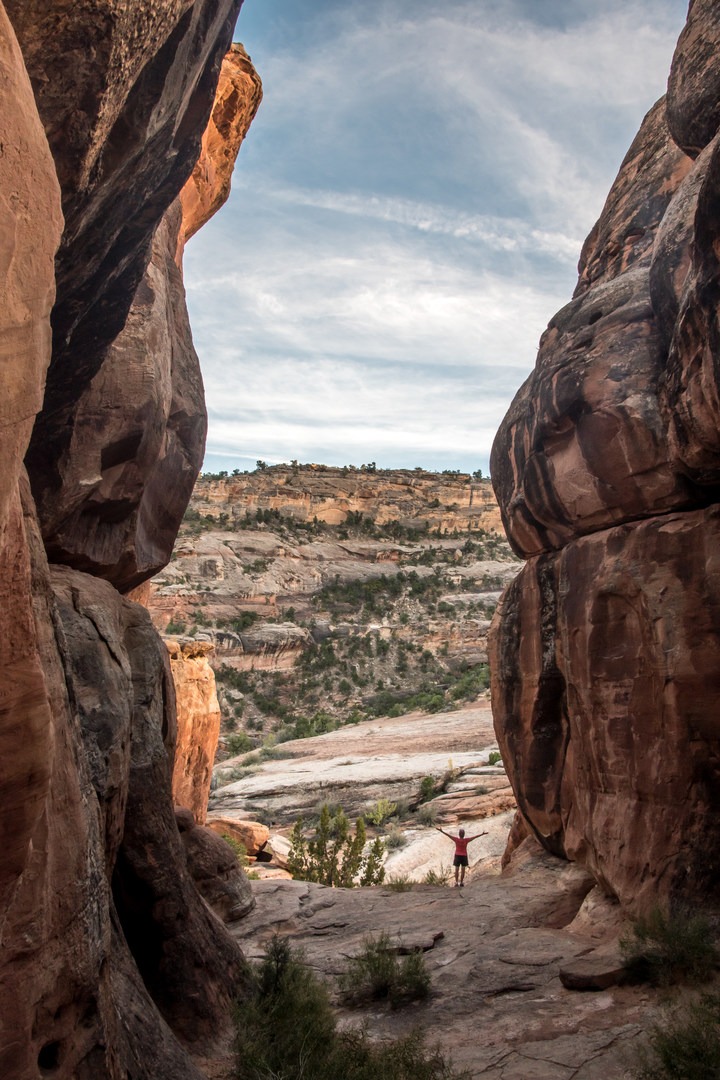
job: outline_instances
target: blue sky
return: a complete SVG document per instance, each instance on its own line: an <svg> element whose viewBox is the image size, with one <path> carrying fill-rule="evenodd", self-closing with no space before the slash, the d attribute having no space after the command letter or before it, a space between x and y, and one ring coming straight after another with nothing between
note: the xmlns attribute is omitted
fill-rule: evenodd
<svg viewBox="0 0 720 1080"><path fill-rule="evenodd" d="M427 0L245 0L235 35L246 46L264 82L264 100L241 151L228 204L187 246L185 278L195 342L203 368L210 420L205 469L253 468L257 459L407 467L486 469L493 436L515 392L533 366L539 336L553 313L568 300L575 283L578 254L644 114L664 90L673 50L686 13L687 0L449 0L441 4Z"/></svg>

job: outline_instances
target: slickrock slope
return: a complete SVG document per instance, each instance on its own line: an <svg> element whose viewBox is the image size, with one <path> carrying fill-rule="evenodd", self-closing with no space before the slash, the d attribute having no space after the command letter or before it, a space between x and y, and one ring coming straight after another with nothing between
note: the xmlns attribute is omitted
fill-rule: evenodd
<svg viewBox="0 0 720 1080"><path fill-rule="evenodd" d="M669 96L651 110L625 160L600 218L583 251L576 297L551 322L541 342L535 370L519 392L497 436L491 461L495 486L511 543L529 562L502 600L491 649L497 734L525 821L546 847L585 865L606 889L628 905L641 907L658 896L716 896L720 877L720 817L717 802L720 731L714 704L720 685L720 578L717 567L720 469L717 302L720 267L718 263L720 75L715 6L693 2L671 73Z"/></svg>
<svg viewBox="0 0 720 1080"><path fill-rule="evenodd" d="M163 4L89 0L74 4L10 0L0 7L0 196L4 207L0 229L0 337L4 359L0 435L0 625L5 649L0 707L2 814L0 818L0 1074L19 1080L55 1075L87 1080L201 1080L189 1053L209 1046L228 1024L230 1001L243 982L243 957L222 923L200 897L193 876L224 872L217 839L202 872L181 841L172 806L171 773L175 744L175 700L167 653L143 607L122 598L111 582L130 587L159 556L130 555L125 540L108 539L112 523L133 515L153 471L137 467L121 498L113 484L138 445L126 446L100 413L85 427L82 450L101 454L78 564L96 577L62 566L48 567L36 507L21 464L39 408L28 464L46 533L48 514L78 510L71 447L93 386L126 320L155 242L158 256L149 271L155 297L140 296L165 354L174 349L177 325L191 350L179 276L168 262L173 201L194 166L240 0L167 0ZM174 489L169 472L161 482L171 503L176 490L191 490L204 429L186 384L194 379L166 360L156 408L145 409L143 422L180 478ZM147 328L135 326L137 373L103 389L105 404L137 421ZM172 450L173 430L183 429L184 449ZM50 309L56 291L51 355ZM183 514L176 505L159 524ZM129 367L133 347L126 339L124 356ZM167 554L175 535L166 524Z"/></svg>
<svg viewBox="0 0 720 1080"><path fill-rule="evenodd" d="M364 940L386 932L399 949L421 949L432 982L429 1000L394 1010L374 1001L367 1009L342 1009L342 1023L355 1026L367 1021L375 1038L392 1038L419 1026L431 1045L438 1042L456 1066L483 1080L618 1080L626 1074L642 1032L655 1015L645 988L616 987L597 993L575 993L565 989L558 974L604 946L603 932L617 930L613 909L601 906L589 890L593 881L582 869L536 853L525 853L512 878L474 875L464 889L419 885L402 893L380 886L368 891L332 889L302 882L253 881L257 904L254 913L236 928L250 957L260 956L279 923L292 943L303 949L308 964L335 989L337 976L347 971L348 959L362 951ZM596 937L588 931L588 913L594 924Z"/></svg>

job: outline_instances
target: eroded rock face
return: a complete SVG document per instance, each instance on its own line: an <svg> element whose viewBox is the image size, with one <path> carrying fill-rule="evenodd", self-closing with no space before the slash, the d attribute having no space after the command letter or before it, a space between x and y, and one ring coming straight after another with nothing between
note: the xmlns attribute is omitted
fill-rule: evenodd
<svg viewBox="0 0 720 1080"><path fill-rule="evenodd" d="M251 911L255 903L249 880L239 864L237 855L231 845L215 830L197 825L191 811L179 808L176 812L176 819L187 861L188 869L201 894L219 917L227 923L236 922Z"/></svg>
<svg viewBox="0 0 720 1080"><path fill-rule="evenodd" d="M0 620L4 649L0 718L2 813L0 817L0 1074L20 1080L51 1074L86 1080L201 1080L183 1044L204 1047L224 1030L245 969L240 951L200 896L189 872L173 813L170 780L175 727L174 696L166 651L142 608L124 601L112 585L65 568L49 571L33 499L22 466L50 358L50 309L55 291L54 258L61 232L60 189L67 222L59 254L54 356L40 427L35 429L33 482L38 496L56 491L79 418L87 419L85 394L123 321L143 271L155 227L193 167L219 67L240 2L127 3L115 0L66 4L9 1L0 11L0 346L3 352L0 441ZM127 372L114 409L126 408L132 435L141 418L168 469L156 482L168 491L185 466L170 433L194 425L186 441L198 458L198 400L170 370L160 389L142 398ZM80 453L110 444L112 461L100 461L100 481L93 490L97 522L135 513L148 534L157 526L151 480L139 467L131 477L132 498L119 498L114 482L125 466L122 425L114 430L107 413L93 416L97 439L81 441ZM126 541L110 543L88 526L89 567L127 587L138 577L135 560L127 571ZM169 283L157 311L182 315ZM39 116L11 20L15 25L41 108ZM178 203L174 238L165 245L174 258L181 219ZM75 490L70 505L54 507L62 517L78 510ZM156 414L164 409L167 423L159 436ZM135 352L145 329L135 331ZM175 488L191 489L182 476Z"/></svg>
<svg viewBox="0 0 720 1080"><path fill-rule="evenodd" d="M207 424L202 380L187 315L181 265L183 242L223 203L229 191L230 171L261 96L259 79L240 45L234 46L223 63L223 75L200 161L184 190L191 190L189 216L185 212L185 196L172 202L153 235L149 263L135 295L124 328L100 358L97 373L65 410L64 452L55 482L34 481L39 497L46 545L52 560L107 578L123 591L130 590L165 566L202 462ZM43 443L40 465L36 460L33 474L47 469L46 447Z"/></svg>
<svg viewBox="0 0 720 1080"><path fill-rule="evenodd" d="M63 462L61 483L43 492L43 527L50 559L105 577L123 591L133 588L166 563L202 460L206 430L206 415L201 375L188 320L181 271L174 259L182 220L177 200L163 219L153 238L151 261L136 294L124 329L108 350L99 371L66 414L72 428Z"/></svg>
<svg viewBox="0 0 720 1080"><path fill-rule="evenodd" d="M202 456L205 422L201 383L184 312L181 283L167 260L176 254L178 237L159 236L155 259L147 290L141 288L156 228L193 169L241 0L124 4L111 0L89 0L71 7L14 0L9 9L17 27L61 179L66 227L57 263L57 300L53 313L53 351L43 412L35 426L27 462L45 536L53 558L110 578L122 589L130 589L165 562ZM134 370L127 400L112 401L117 413L128 415L124 425L115 418L107 439L98 437L97 425L107 419L113 373L93 386L135 300L139 309L124 341L117 343L110 366L124 371L131 352ZM141 381L141 372L157 349L155 388ZM170 294L173 318L160 323L151 316L163 307L165 293ZM67 59L82 52L85 58L74 65Z"/></svg>
<svg viewBox="0 0 720 1080"><path fill-rule="evenodd" d="M172 781L173 800L176 806L188 809L200 825L205 822L212 777L212 771L220 733L221 717L217 696L214 672L207 658L215 651L209 643L186 641L167 641L167 645L176 696L177 742Z"/></svg>
<svg viewBox="0 0 720 1080"><path fill-rule="evenodd" d="M189 179L180 193L183 221L181 241L184 245L220 208L228 198L235 161L241 145L250 127L262 99L262 84L243 46L235 42L223 59L215 100L209 122L204 133L200 157Z"/></svg>
<svg viewBox="0 0 720 1080"><path fill-rule="evenodd" d="M668 97L652 109L624 162L600 220L584 247L575 299L553 319L541 343L536 369L518 394L492 448L494 482L512 543L530 562L504 596L492 639L493 701L498 737L526 825L550 850L587 865L601 885L628 906L641 907L656 896L707 896L720 886L720 817L717 799L720 729L709 706L717 693L717 531L720 484L720 338L717 317L720 276L718 257L720 67L715 43L718 21L712 5L695 0L674 61Z"/></svg>
<svg viewBox="0 0 720 1080"><path fill-rule="evenodd" d="M666 348L651 302L649 271L654 238L668 204L693 163L669 139L663 101L650 111L623 164L599 222L584 247L576 298L553 318L541 342L535 370L519 392L501 426L493 448L492 474L508 535L518 554L530 555L561 546L574 537L634 517L677 506L689 498L688 485L669 460L666 425L659 400Z"/></svg>
<svg viewBox="0 0 720 1080"><path fill-rule="evenodd" d="M49 317L54 295L53 260L62 229L59 188L18 43L0 3L0 145L0 297L0 489L0 632L4 644L3 691L0 701L0 756L2 760L4 813L0 820L0 839L5 858L0 868L0 913L25 863L29 841L48 791L51 732L46 690L38 655L36 633L30 605L31 588L30 567L18 484L34 417L41 404L43 381L50 357Z"/></svg>

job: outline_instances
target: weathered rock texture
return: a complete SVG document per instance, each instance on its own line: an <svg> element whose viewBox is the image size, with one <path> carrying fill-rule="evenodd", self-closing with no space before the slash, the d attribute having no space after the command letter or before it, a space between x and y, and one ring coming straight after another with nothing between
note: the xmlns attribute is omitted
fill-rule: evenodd
<svg viewBox="0 0 720 1080"><path fill-rule="evenodd" d="M154 57L145 76L153 87L160 76L166 85L158 101L144 103L147 116L137 116L136 86L125 88L127 99L119 114L121 159L104 164L106 149L95 150L93 126L87 127L85 153L111 182L99 189L87 168L75 162L84 186L73 192L68 225L59 258L58 301L54 313L55 343L46 408L37 423L28 462L50 558L104 577L126 592L165 565L202 461L207 426L202 381L187 316L181 270L183 244L228 198L231 169L261 97L260 81L241 46L234 46L223 63L221 84L199 160L179 199L166 209L190 171L200 149L197 121L208 112L230 11L239 6L226 0L210 16L208 3L198 1L164 45L165 60ZM86 296L76 262L83 258L82 275L92 272L87 262L88 229L97 242L108 245L115 222L119 231L103 258L115 268L129 244L127 271L117 278L103 266L85 285L98 300ZM212 46L196 40L207 20L219 40ZM60 163L70 168L73 147L58 141ZM125 49L123 20L115 28L114 48ZM184 91L188 75L177 69L191 62L196 84ZM69 314L78 303L83 313L76 324ZM140 201L144 209L139 224L132 213ZM120 70L127 79L135 68L122 62ZM152 159L157 153L166 164L162 173ZM71 231L73 213L80 218L77 232ZM180 137L191 116L195 125ZM75 170L67 183L81 183ZM41 94L39 103L56 116ZM164 217L152 212L153 206L166 210ZM157 129L147 139L144 125ZM55 372L62 385L59 392L54 386Z"/></svg>
<svg viewBox="0 0 720 1080"><path fill-rule="evenodd" d="M177 747L172 779L173 798L176 805L190 810L198 823L205 823L213 767L220 731L221 716L216 692L215 675L207 657L214 651L210 644L203 642L185 642L167 641L177 705Z"/></svg>
<svg viewBox="0 0 720 1080"><path fill-rule="evenodd" d="M201 1080L186 1047L203 1048L223 1032L246 969L239 949L196 890L174 816L170 783L175 740L175 700L167 653L143 608L123 599L110 581L129 588L160 556L142 549L157 528L169 553L177 510L157 510L159 488L171 501L193 484L186 474L200 461L203 428L199 377L178 353L192 351L175 257L181 220L179 204L163 218L195 165L220 66L241 0L167 0L163 3L86 0L74 4L10 0L0 7L0 390L0 627L4 648L0 709L0 1075L22 1080L53 1075L87 1080ZM87 494L92 508L66 552L98 578L64 567L49 569L35 505L22 463L32 436L28 461L47 541L50 514L65 522ZM123 378L92 390L135 298L139 307L122 349ZM136 515L140 543L109 535L108 524ZM136 468L128 447L139 428L147 435ZM94 475L77 478L72 470L87 451ZM153 242L148 291L136 300ZM166 356L158 369L148 365L146 353L155 348ZM166 465L160 480L148 465L153 454ZM104 405L89 419L93 392Z"/></svg>
<svg viewBox="0 0 720 1080"><path fill-rule="evenodd" d="M222 58L228 49L241 0L168 0L161 4L148 0L130 5L119 0L86 0L70 5L39 0L11 0L7 6L22 47L61 182L66 226L57 261L57 299L52 318L54 342L46 405L35 426L29 459L33 489L43 520L45 499L62 485L64 457L72 431L72 413L79 398L102 365L108 347L122 329L147 264L153 234L167 208L180 191L198 159L202 135L211 111Z"/></svg>
<svg viewBox="0 0 720 1080"><path fill-rule="evenodd" d="M255 904L249 881L239 863L237 855L231 844L214 830L197 825L191 811L179 808L176 812L176 819L187 861L187 867L201 894L214 911L227 923L236 922L250 912Z"/></svg>
<svg viewBox="0 0 720 1080"><path fill-rule="evenodd" d="M210 119L203 136L201 155L189 179L180 193L183 221L181 240L183 244L209 220L225 202L230 192L231 179L237 155L262 99L262 84L242 44L235 43L223 59L218 86Z"/></svg>
<svg viewBox="0 0 720 1080"><path fill-rule="evenodd" d="M720 731L712 704L718 688L718 494L720 490L720 339L718 335L720 168L716 131L720 118L720 55L717 51L718 19L712 5L695 0L675 58L668 94L649 113L620 170L598 223L584 246L575 298L551 322L542 340L535 370L514 400L493 448L493 477L509 538L529 563L503 598L492 641L493 698L499 742L527 825L550 850L585 864L603 886L629 905L643 906L655 895L709 895L720 885L720 818L717 798Z"/></svg>

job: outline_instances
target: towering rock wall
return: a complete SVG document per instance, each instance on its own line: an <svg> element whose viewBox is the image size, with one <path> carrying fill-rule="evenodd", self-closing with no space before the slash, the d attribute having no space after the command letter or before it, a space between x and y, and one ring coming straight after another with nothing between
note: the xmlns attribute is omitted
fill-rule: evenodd
<svg viewBox="0 0 720 1080"><path fill-rule="evenodd" d="M584 246L575 298L554 317L542 339L535 369L516 397L495 441L491 469L508 536L527 564L502 601L492 640L493 696L497 733L525 822L547 848L587 865L606 889L628 905L641 907L657 896L716 894L720 879L720 728L713 703L720 685L720 581L717 552L720 487L720 376L718 225L720 218L720 17L710 0L694 0L674 59L667 96L650 111L623 164L598 223Z"/></svg>
<svg viewBox="0 0 720 1080"><path fill-rule="evenodd" d="M50 1074L88 1080L201 1080L188 1049L204 1049L226 1028L232 999L242 986L246 967L235 943L197 891L189 854L173 814L171 775L176 736L175 698L168 657L143 608L120 596L166 558L201 456L205 428L201 385L192 348L176 256L183 225L178 194L196 162L240 0L203 0L43 2L10 0L0 10L0 344L3 356L0 437L0 627L5 647L0 702L0 1075L27 1080ZM76 524L65 547L56 539L56 521Z"/></svg>

